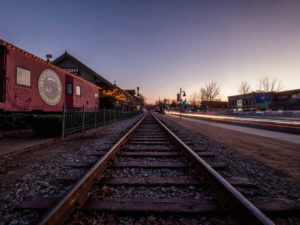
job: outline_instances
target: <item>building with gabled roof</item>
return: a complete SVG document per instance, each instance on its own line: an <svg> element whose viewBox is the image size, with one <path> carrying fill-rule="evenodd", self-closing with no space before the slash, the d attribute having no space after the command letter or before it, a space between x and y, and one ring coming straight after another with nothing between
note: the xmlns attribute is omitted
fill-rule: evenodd
<svg viewBox="0 0 300 225"><path fill-rule="evenodd" d="M110 82L97 73L80 61L66 51L51 63L69 72L78 76L95 84L100 87L103 87L108 86L113 84Z"/></svg>
<svg viewBox="0 0 300 225"><path fill-rule="evenodd" d="M115 107L122 107L127 106L125 107L133 109L140 104L138 99L133 95L111 83L104 78L99 74L94 71L66 51L65 53L58 57L51 63L73 74L93 83L98 86L102 89L100 96L101 98L105 94L109 96L111 95L115 98L117 98ZM119 99L116 97L119 96Z"/></svg>

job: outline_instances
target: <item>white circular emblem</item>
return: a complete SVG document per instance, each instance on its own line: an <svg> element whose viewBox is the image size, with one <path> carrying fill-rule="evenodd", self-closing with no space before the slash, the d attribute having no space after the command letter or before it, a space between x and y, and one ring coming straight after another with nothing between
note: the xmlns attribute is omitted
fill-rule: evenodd
<svg viewBox="0 0 300 225"><path fill-rule="evenodd" d="M62 92L62 88L60 79L56 73L52 70L48 69L45 69L41 74L38 81L38 85L39 93L44 102L49 105L55 105L60 102Z"/></svg>

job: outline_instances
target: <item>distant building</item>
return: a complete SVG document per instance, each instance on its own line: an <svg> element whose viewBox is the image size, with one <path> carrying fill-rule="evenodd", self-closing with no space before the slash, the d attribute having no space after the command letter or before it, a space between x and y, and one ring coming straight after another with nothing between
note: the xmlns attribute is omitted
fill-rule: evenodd
<svg viewBox="0 0 300 225"><path fill-rule="evenodd" d="M291 90L279 92L274 92L258 93L254 92L247 94L243 95L229 96L228 99L228 109L231 111L253 111L262 110L260 111L269 110L300 110L300 89L294 89L296 90Z"/></svg>
<svg viewBox="0 0 300 225"><path fill-rule="evenodd" d="M300 89L294 89L296 90L291 90L279 92L275 93L273 99L271 106L272 109L275 110L300 110Z"/></svg>
<svg viewBox="0 0 300 225"><path fill-rule="evenodd" d="M128 90L124 90L132 96L135 97L136 93L136 90L135 89L132 89Z"/></svg>
<svg viewBox="0 0 300 225"><path fill-rule="evenodd" d="M139 89L137 92L135 89L128 89L130 90L126 89L128 90L123 90L125 91L132 96L138 101L141 101L140 97L141 97L139 93Z"/></svg>
<svg viewBox="0 0 300 225"><path fill-rule="evenodd" d="M207 110L210 111L224 111L228 109L228 102L226 101L202 101L200 106L200 110L207 111Z"/></svg>
<svg viewBox="0 0 300 225"><path fill-rule="evenodd" d="M248 94L242 95L229 96L228 99L228 109L231 111L248 111L265 110L269 109L273 98L274 92L270 92L262 93L253 92Z"/></svg>

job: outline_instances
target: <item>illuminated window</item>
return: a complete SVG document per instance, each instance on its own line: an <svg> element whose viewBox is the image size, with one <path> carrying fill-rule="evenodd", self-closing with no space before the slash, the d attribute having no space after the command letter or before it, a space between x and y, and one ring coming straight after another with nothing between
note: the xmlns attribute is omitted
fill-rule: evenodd
<svg viewBox="0 0 300 225"><path fill-rule="evenodd" d="M31 87L31 71L24 68L18 67L17 65L16 76L16 84L19 85L29 87Z"/></svg>
<svg viewBox="0 0 300 225"><path fill-rule="evenodd" d="M66 94L69 95L73 95L73 83L66 83Z"/></svg>
<svg viewBox="0 0 300 225"><path fill-rule="evenodd" d="M244 100L240 99L238 100L237 101L237 107L242 107L243 105L243 101Z"/></svg>
<svg viewBox="0 0 300 225"><path fill-rule="evenodd" d="M76 86L76 96L81 96L81 86L77 85Z"/></svg>

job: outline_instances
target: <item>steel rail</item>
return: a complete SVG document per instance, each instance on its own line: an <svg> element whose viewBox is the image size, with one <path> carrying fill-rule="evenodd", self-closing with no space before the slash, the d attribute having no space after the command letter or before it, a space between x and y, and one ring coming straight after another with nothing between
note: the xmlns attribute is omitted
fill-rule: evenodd
<svg viewBox="0 0 300 225"><path fill-rule="evenodd" d="M82 207L88 198L88 193L93 184L99 181L103 178L103 173L106 168L109 164L111 159L117 154L121 147L130 137L146 116L145 114L116 144L86 173L74 186L53 208L51 208L39 223L44 225L63 224L67 220L74 210Z"/></svg>
<svg viewBox="0 0 300 225"><path fill-rule="evenodd" d="M186 156L193 161L197 169L200 174L200 180L208 185L212 190L223 209L230 212L234 215L244 224L255 224L274 225L274 223L266 216L237 190L218 173L179 138L168 128L161 122L159 118L152 113L151 114L156 120L173 138L182 148Z"/></svg>

